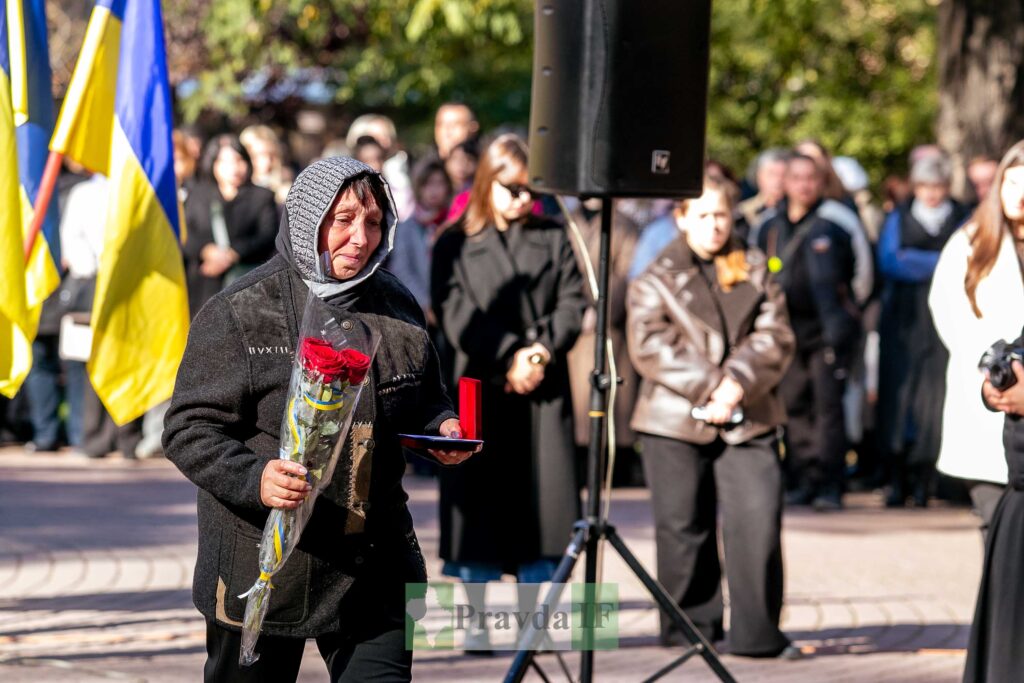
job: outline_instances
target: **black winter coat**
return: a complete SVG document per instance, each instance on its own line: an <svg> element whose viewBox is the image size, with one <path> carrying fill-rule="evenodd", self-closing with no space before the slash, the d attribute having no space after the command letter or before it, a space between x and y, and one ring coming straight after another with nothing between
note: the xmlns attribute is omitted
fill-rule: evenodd
<svg viewBox="0 0 1024 683"><path fill-rule="evenodd" d="M442 471L440 556L449 561L498 563L511 572L516 565L562 554L580 510L575 473L573 428L567 357L580 333L585 302L580 274L564 228L551 220L530 217L500 233L491 225L473 237L456 228L442 234L434 247L431 296L435 314L451 347L455 350L455 378L465 376L480 379L483 385L482 418L483 451L459 467ZM505 376L515 351L536 341L542 343L553 356L540 386L527 396L504 392Z"/></svg>
<svg viewBox="0 0 1024 683"><path fill-rule="evenodd" d="M777 258L782 261L777 277L784 290L791 323L796 337L798 351L809 352L825 346L833 348L840 356L848 356L859 338L860 330L859 314L851 293L855 258L851 237L842 227L819 215L816 205L796 224L790 221L787 212L787 201L783 200L774 216L763 225L758 234L758 246L770 259Z"/></svg>
<svg viewBox="0 0 1024 683"><path fill-rule="evenodd" d="M278 230L279 216L273 192L250 183L241 187L235 199L229 202L224 200L215 184L207 181L193 184L185 202L185 214L188 238L183 246L190 310L193 318L208 299L221 290L224 284L224 276L209 278L200 272L200 253L205 246L214 243L211 206L220 201L231 246L239 255L239 266L252 268L265 262L274 252L274 241Z"/></svg>
<svg viewBox="0 0 1024 683"><path fill-rule="evenodd" d="M880 349L878 420L879 439L884 456L893 457L905 456L907 464L914 466L934 465L938 457L941 438L943 409L946 392L946 372L949 356L936 331L928 304L931 281L905 281L892 277L885 282L882 294L882 309L879 323ZM950 237L967 217L966 208L956 202L945 224L936 235L929 234L912 215L910 201L897 208L900 225L900 248L939 253Z"/></svg>
<svg viewBox="0 0 1024 683"><path fill-rule="evenodd" d="M436 433L442 421L455 417L441 380L436 355L424 329L421 310L409 291L383 269L366 282L364 291L348 310L331 310L344 329L355 335L360 326L347 323L359 319L383 339L356 411L350 435L330 485L317 500L313 514L294 553L274 579L275 586L264 628L266 634L306 637L353 628L378 615L400 620L404 610L404 582L425 580L425 568L406 505L407 497L401 483L406 463L396 436L397 432ZM239 598L257 579L259 539L269 511L260 501L259 484L266 463L278 457L280 429L294 353L308 289L283 257L277 256L213 297L194 319L163 434L165 455L198 487L199 551L192 594L197 608L206 616L229 628L239 628L246 602Z"/></svg>

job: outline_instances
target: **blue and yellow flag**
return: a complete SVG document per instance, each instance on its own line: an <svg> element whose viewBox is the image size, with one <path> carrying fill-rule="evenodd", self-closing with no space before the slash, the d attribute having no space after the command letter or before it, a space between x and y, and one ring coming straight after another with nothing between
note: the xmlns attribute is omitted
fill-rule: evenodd
<svg viewBox="0 0 1024 683"><path fill-rule="evenodd" d="M55 205L48 212L26 265L23 246L33 214L32 207L40 190L48 153L47 147L53 128L53 107L44 0L0 0L2 15L0 22L0 167L0 277L0 393L11 397L18 391L32 364L31 343L35 335L42 303L60 283L58 213Z"/></svg>
<svg viewBox="0 0 1024 683"><path fill-rule="evenodd" d="M160 5L159 0L97 0L50 148L109 178L110 197L92 317L93 345L88 369L92 384L115 421L122 425L171 396L176 372L186 344L189 314L180 244L183 232L173 167L172 108Z"/></svg>
<svg viewBox="0 0 1024 683"><path fill-rule="evenodd" d="M11 398L17 392L29 371L32 362L31 345L35 325L31 324L27 305L25 271L22 243L23 236L20 194L17 170L18 162L13 109L11 97L6 0L0 0L0 76L0 393Z"/></svg>

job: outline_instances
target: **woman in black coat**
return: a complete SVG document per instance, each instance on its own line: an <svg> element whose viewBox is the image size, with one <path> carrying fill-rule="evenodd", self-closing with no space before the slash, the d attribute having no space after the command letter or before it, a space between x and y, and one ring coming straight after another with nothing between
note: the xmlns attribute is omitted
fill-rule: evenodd
<svg viewBox="0 0 1024 683"><path fill-rule="evenodd" d="M1008 485L998 503L988 528L984 566L968 648L963 683L1001 683L1005 681L1019 681L1024 670L1024 651L1020 646L1021 635L1024 631L1024 518L1024 378L1024 365L1013 360L1012 369L1014 384L999 392L986 377L982 387L982 400L990 410L1005 413L1003 441L1008 468ZM988 200L982 203L972 219L978 224L978 235L996 231L1004 225L1013 236L1018 258L1024 261L1024 145L1018 142L1003 158ZM1012 345L1019 349L1024 342L1023 334Z"/></svg>
<svg viewBox="0 0 1024 683"><path fill-rule="evenodd" d="M939 452L943 406L946 391L945 372L950 357L936 330L927 304L932 278L943 247L968 216L967 208L950 198L950 168L946 159L929 157L917 161L910 172L915 196L895 209L886 219L878 246L879 270L885 277L879 326L880 359L878 416L881 451L890 474L886 502L889 507L902 507L910 494L916 506L925 507Z"/></svg>
<svg viewBox="0 0 1024 683"><path fill-rule="evenodd" d="M990 410L1006 413L1003 435L1005 454L1008 466L1008 485L998 503L988 530L984 566L968 648L963 683L977 683L1019 680L1024 667L1024 654L1020 647L1020 634L1024 632L1024 583L1021 578L1024 567L1024 419L1024 366L1015 360L1012 365L1016 383L1002 392L993 388L987 379L983 386L983 400ZM1024 342L1023 335L1013 343L1019 349Z"/></svg>
<svg viewBox="0 0 1024 683"><path fill-rule="evenodd" d="M516 575L520 582L534 583L549 580L580 512L575 472L572 412L566 356L579 335L585 306L581 276L563 226L531 214L532 198L527 187L527 152L524 142L514 135L502 135L487 148L478 168L465 214L439 238L433 250L432 304L445 336L455 353L455 378L465 376L482 380L482 437L485 441L483 453L461 469L442 472L440 556L446 561L445 573L475 584L497 579L504 573ZM486 634L467 633L467 650L486 646ZM483 603L483 595L469 594L470 601ZM521 594L521 601L530 602L532 597Z"/></svg>
<svg viewBox="0 0 1024 683"><path fill-rule="evenodd" d="M188 236L183 248L191 314L193 318L206 301L238 277L264 262L272 255L279 216L273 192L251 183L252 165L246 150L234 135L225 134L216 137L208 143L200 167L201 180L193 186L185 202L185 213Z"/></svg>
<svg viewBox="0 0 1024 683"><path fill-rule="evenodd" d="M333 680L409 681L412 656L405 643L405 584L427 580L402 484L405 465L398 432L453 435L461 430L447 396L419 306L408 290L380 265L391 249L397 219L384 182L369 167L350 158L324 158L301 173L290 190L274 258L212 297L193 322L163 434L165 455L198 487L199 540L192 599L207 621L206 681L295 681L307 638L315 638ZM367 327L381 340L334 474L320 496L295 551L274 578L275 587L257 647L262 656L253 666L240 670L238 660L245 600L238 597L257 579L260 537L271 508L295 509L310 490L300 464L279 457L281 423L304 309L310 289L316 296L312 304L326 309L351 339ZM455 464L470 456L469 452L431 451L442 464Z"/></svg>

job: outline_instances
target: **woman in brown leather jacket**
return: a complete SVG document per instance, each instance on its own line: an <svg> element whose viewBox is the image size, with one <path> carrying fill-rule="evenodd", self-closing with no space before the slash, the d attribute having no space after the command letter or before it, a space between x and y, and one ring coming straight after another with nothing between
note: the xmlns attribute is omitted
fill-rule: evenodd
<svg viewBox="0 0 1024 683"><path fill-rule="evenodd" d="M763 254L746 250L732 234L733 208L728 186L705 178L703 196L682 202L677 211L678 237L630 287L628 298L628 337L630 357L642 380L631 426L639 434L646 477L650 485L656 528L658 578L701 631L712 641L723 638L721 574L716 534L716 508L721 507L731 610L730 651L735 654L766 657L799 655L778 627L783 595L781 532L782 486L776 432L786 417L775 389L793 355L794 343L782 291L769 274ZM666 646L680 639L663 614L661 640Z"/></svg>

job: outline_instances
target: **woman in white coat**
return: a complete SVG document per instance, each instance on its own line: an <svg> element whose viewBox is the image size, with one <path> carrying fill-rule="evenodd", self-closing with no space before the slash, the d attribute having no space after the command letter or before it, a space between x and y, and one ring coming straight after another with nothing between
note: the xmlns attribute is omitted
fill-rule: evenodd
<svg viewBox="0 0 1024 683"><path fill-rule="evenodd" d="M947 371L947 392L943 413L942 441L937 467L943 473L968 480L975 509L982 518L982 528L986 529L1008 478L1002 438L1004 415L986 410L980 398L984 377L977 367L982 354L998 339L1015 340L1024 324L1024 284L1023 271L1024 234L1012 235L1007 215L1019 212L1018 204L1024 204L1024 188L1017 187L1013 177L1006 178L1006 169L1024 165L1024 141L1020 141L1005 155L1000 165L991 191L968 222L949 239L938 261L929 297L929 304L935 327L950 356Z"/></svg>

